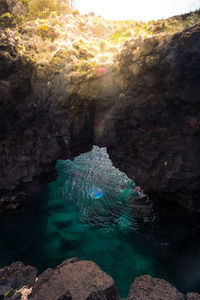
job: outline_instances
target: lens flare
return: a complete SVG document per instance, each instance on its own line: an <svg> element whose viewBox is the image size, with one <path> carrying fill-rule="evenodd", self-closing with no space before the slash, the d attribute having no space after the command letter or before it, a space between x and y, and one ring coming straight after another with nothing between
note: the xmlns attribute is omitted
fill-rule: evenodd
<svg viewBox="0 0 200 300"><path fill-rule="evenodd" d="M103 197L103 191L99 188L94 188L90 189L88 194L91 199L99 199Z"/></svg>
<svg viewBox="0 0 200 300"><path fill-rule="evenodd" d="M98 70L99 73L102 74L106 73L106 69L103 67L99 67Z"/></svg>

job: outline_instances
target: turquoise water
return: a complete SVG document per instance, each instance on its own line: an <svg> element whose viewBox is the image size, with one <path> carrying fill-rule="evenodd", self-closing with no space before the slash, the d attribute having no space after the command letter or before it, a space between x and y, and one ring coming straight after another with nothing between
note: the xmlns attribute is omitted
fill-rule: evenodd
<svg viewBox="0 0 200 300"><path fill-rule="evenodd" d="M181 291L198 290L200 282L200 259L199 218L195 218L180 210L178 214L175 206L164 205L159 207L148 207L144 214L138 213L132 203L135 196L134 188L136 184L123 173L113 167L105 148L94 147L91 152L81 155L73 161L58 161L56 167L58 174L57 181L50 183L47 188L33 197L27 207L21 213L9 215L2 215L0 221L0 267L7 265L16 260L20 260L27 264L35 265L41 273L48 267L54 267L64 259L75 256L84 259L95 261L102 269L113 277L118 287L121 297L126 297L130 286L136 276L147 274L164 278L176 285ZM98 189L102 194L100 198L92 199L90 193L91 189Z"/></svg>

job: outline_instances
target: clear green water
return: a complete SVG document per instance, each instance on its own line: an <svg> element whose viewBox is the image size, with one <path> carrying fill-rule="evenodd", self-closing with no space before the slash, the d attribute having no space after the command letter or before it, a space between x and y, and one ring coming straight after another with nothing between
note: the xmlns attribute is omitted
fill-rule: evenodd
<svg viewBox="0 0 200 300"><path fill-rule="evenodd" d="M176 207L167 205L156 207L146 215L140 217L131 205L131 200L134 195L133 188L136 184L123 173L113 167L105 149L94 147L92 152L81 155L73 161L58 161L56 168L59 174L57 181L50 183L47 188L33 197L26 208L18 214L2 215L0 219L0 267L7 265L16 260L20 260L27 264L35 265L40 273L49 267L54 267L64 259L75 256L84 259L95 261L102 269L113 277L118 287L121 297L126 297L130 286L135 277L144 274L165 278L182 291L194 290L199 291L200 281L200 225L199 218L190 216L183 211L178 212ZM101 188L104 194L102 198L97 200L91 199L88 195L89 190L95 187Z"/></svg>

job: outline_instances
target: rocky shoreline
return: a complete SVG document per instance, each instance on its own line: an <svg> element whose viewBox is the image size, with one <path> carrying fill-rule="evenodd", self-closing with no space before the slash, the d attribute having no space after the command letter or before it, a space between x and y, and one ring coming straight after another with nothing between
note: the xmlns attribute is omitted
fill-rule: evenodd
<svg viewBox="0 0 200 300"><path fill-rule="evenodd" d="M116 284L111 277L102 271L94 262L88 261L82 261L77 258L71 258L64 261L54 269L49 268L37 277L37 271L35 267L29 266L25 266L20 262L16 262L7 267L0 269L0 299L3 300L120 300ZM187 293L187 295L182 294L174 287L166 281L162 279L154 278L148 275L144 275L136 278L130 288L128 295L127 300L200 300L200 295L196 293Z"/></svg>

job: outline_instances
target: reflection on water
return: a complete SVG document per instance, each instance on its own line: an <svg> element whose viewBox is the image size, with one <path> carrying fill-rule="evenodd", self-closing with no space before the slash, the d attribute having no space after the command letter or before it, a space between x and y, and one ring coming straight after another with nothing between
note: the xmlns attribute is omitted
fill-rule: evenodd
<svg viewBox="0 0 200 300"><path fill-rule="evenodd" d="M195 290L200 291L200 244L199 233L200 223L199 218L190 216L183 211L177 210L175 206L163 205L155 208L147 198L141 199L136 198L134 190L135 183L124 174L112 166L105 149L94 147L91 152L81 155L73 161L57 161L58 179L47 186L47 188L33 197L30 203L22 213L2 216L0 220L1 229L0 234L0 266L5 266L16 260L21 260L26 264L36 265L40 272L49 267L54 267L68 257L77 256L81 259L87 259L95 261L102 269L113 277L117 284L122 297L127 296L128 290L135 277L144 274L161 277L170 281L183 291ZM101 198L92 199L89 192L93 189L97 189L103 193Z"/></svg>

